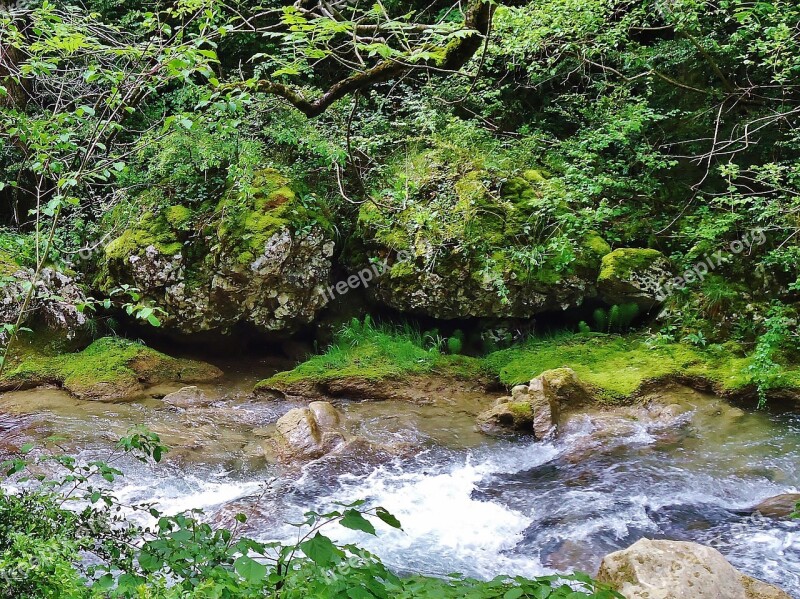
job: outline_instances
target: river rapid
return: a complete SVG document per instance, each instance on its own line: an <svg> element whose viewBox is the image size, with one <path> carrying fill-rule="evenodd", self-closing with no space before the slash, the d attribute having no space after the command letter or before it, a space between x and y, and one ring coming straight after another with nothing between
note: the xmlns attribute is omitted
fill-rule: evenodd
<svg viewBox="0 0 800 599"><path fill-rule="evenodd" d="M788 413L743 411L683 387L661 390L661 400L691 406L693 410L671 426L610 418L573 417L554 442L491 439L473 431L475 413L491 404L494 397L443 397L424 405L395 402L339 402L349 433L402 450L384 453L362 450L299 464L280 463L264 448L278 418L295 404L251 397L252 384L272 371L268 362L222 364L226 378L202 388L217 400L209 406L179 411L150 396L134 402L102 403L80 401L55 388L0 394L0 452L28 440L39 442L58 434L61 446L84 459L102 457L131 426L144 423L173 448L165 462L153 468L132 460L122 463L126 475L114 488L123 502L156 501L165 512L202 508L210 520L229 525L237 511L249 514L247 534L260 539L292 539L297 530L293 526L309 508L322 511L339 501L367 500L368 504L384 506L403 522L402 532L381 528L377 539L333 527L339 541L354 541L377 553L396 571L443 575L454 572L486 578L505 573L533 576L551 572L580 570L595 574L603 554L626 547L642 537L695 541L716 547L741 571L777 585L800 599L800 523L750 516L748 509L767 497L800 490L800 416ZM150 390L156 396L179 388L177 384Z"/></svg>

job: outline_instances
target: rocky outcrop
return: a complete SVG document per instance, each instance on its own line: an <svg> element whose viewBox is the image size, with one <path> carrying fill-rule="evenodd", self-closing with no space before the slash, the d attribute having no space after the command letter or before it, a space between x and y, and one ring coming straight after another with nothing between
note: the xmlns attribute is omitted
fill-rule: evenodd
<svg viewBox="0 0 800 599"><path fill-rule="evenodd" d="M244 198L229 191L216 205L207 205L192 211L182 206L155 209L144 214L104 248L97 285L107 291L122 283L134 285L146 301L151 301L162 310L162 328L183 333L226 331L237 324L246 323L263 332L286 333L308 324L331 299L326 290L329 284L333 251L332 228L323 215L303 206L287 179L267 168L256 175L252 195Z"/></svg>
<svg viewBox="0 0 800 599"><path fill-rule="evenodd" d="M341 427L341 414L328 402L317 401L310 403L308 407L291 409L278 420L276 427L285 452L289 457L309 459L317 458L338 448L345 443L345 437Z"/></svg>
<svg viewBox="0 0 800 599"><path fill-rule="evenodd" d="M65 333L67 338L73 338L87 322L86 316L77 308L88 301L83 289L72 276L52 268L43 268L36 279L30 304L22 320L22 324L36 323L45 325L52 330ZM0 323L15 323L19 316L29 287L34 278L34 273L32 269L19 268L11 270L8 274L9 279L0 286ZM0 342L4 333L0 332Z"/></svg>
<svg viewBox="0 0 800 599"><path fill-rule="evenodd" d="M800 502L800 493L787 493L766 499L751 509L752 513L756 513L769 518L787 518L799 511L797 507Z"/></svg>
<svg viewBox="0 0 800 599"><path fill-rule="evenodd" d="M597 282L597 287L601 297L609 304L617 304L636 303L640 308L649 309L658 304L662 299L663 285L671 276L670 264L666 257L658 250L637 248L620 248L604 256Z"/></svg>
<svg viewBox="0 0 800 599"><path fill-rule="evenodd" d="M131 398L142 394L147 386L168 382L201 382L213 380L221 376L222 372L213 365L198 361L171 357L135 342L119 338L104 338L96 341L81 352L52 355L30 354L10 367L0 380L0 391L28 388L45 385L57 385L80 399L107 401Z"/></svg>
<svg viewBox="0 0 800 599"><path fill-rule="evenodd" d="M533 433L537 439L543 439L554 433L558 426L563 412L568 409L575 409L593 402L592 392L577 377L574 371L566 367L547 371L530 381L529 385L518 385L513 388L511 397L500 398L493 407L478 416L477 426L480 431L492 435L514 432Z"/></svg>
<svg viewBox="0 0 800 599"><path fill-rule="evenodd" d="M459 164L449 152L429 149L407 160L415 165L412 170L386 171L390 179L383 189L407 189L405 194L387 193L377 201L363 203L359 213L359 233L363 251L351 254L349 266L355 271L369 265L371 259L380 259L385 265L383 271L369 287L368 292L374 300L400 311L445 319L479 317L502 318L527 318L546 311L558 311L580 305L586 297L596 296L595 285L602 255L610 251L609 245L595 232L577 241L572 249L574 259L566 263L547 247L547 231L568 208L549 193L549 182L546 173L533 169L512 173L490 172L473 163Z"/></svg>
<svg viewBox="0 0 800 599"><path fill-rule="evenodd" d="M622 594L628 599L791 599L789 595L778 588L747 576L733 568L717 550L699 544L686 542L642 539L626 549L609 554L602 561L597 578Z"/></svg>

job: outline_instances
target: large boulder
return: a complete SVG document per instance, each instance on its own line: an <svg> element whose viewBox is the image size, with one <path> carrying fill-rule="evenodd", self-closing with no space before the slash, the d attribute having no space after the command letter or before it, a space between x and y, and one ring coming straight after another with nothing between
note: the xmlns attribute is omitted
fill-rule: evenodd
<svg viewBox="0 0 800 599"><path fill-rule="evenodd" d="M455 158L449 149L431 148L387 168L387 182L376 193L380 200L362 204L359 214L359 251L349 252L349 265L355 272L377 258L383 265L367 290L373 299L399 311L447 319L478 317L507 318L529 318L539 313L579 306L586 297L596 296L595 285L602 256L611 249L597 233L589 233L566 251L552 251L550 235L560 216L570 209L545 173L532 169L520 172L501 172L484 169L479 156L470 157L468 149Z"/></svg>
<svg viewBox="0 0 800 599"><path fill-rule="evenodd" d="M716 549L690 542L642 539L626 549L609 554L602 561L597 578L601 582L606 583L629 599L792 599L787 593L773 586L747 576L733 568Z"/></svg>
<svg viewBox="0 0 800 599"><path fill-rule="evenodd" d="M135 286L143 296L163 310L162 327L186 334L214 330L226 332L239 323L246 323L263 332L287 333L310 323L331 298L326 292L329 283L334 245L332 225L322 213L306 206L288 180L271 168L256 174L249 195L243 196L230 189L216 204L207 202L191 210L183 206L163 206L163 198L152 198L153 206L107 245L101 258L96 283L102 290L109 291L123 283ZM149 198L140 196L136 201L146 206ZM117 226L113 216L109 226Z"/></svg>
<svg viewBox="0 0 800 599"><path fill-rule="evenodd" d="M604 256L597 282L597 288L602 298L609 304L617 304L636 303L640 308L649 309L658 304L663 298L663 286L671 276L670 263L662 253L654 249L632 248L620 248Z"/></svg>
<svg viewBox="0 0 800 599"><path fill-rule="evenodd" d="M479 414L476 424L479 430L487 434L500 434L510 432L522 432L533 433L537 439L543 439L551 435L556 431L563 413L570 409L575 409L593 402L593 396L590 389L580 381L574 371L568 367L546 371L530 381L529 385L518 385L513 388L511 397L500 398L493 407Z"/></svg>
<svg viewBox="0 0 800 599"><path fill-rule="evenodd" d="M278 420L276 428L286 454L292 457L311 459L317 458L338 448L346 441L341 426L341 415L330 403L321 401L311 402L307 408L296 408L289 411Z"/></svg>

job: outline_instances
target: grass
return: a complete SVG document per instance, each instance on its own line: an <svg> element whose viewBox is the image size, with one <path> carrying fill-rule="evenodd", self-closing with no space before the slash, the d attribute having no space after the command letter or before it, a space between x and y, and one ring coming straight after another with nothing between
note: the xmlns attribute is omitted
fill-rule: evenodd
<svg viewBox="0 0 800 599"><path fill-rule="evenodd" d="M376 326L368 320L363 323L355 321L343 329L325 353L313 357L290 371L279 373L259 384L256 388L279 388L305 382L315 382L352 377L376 380L434 373L463 378L491 375L507 386L527 382L547 370L564 367L571 367L581 379L596 389L601 400L610 402L632 397L645 382L675 377L690 378L708 381L721 393L732 393L752 389L751 359L732 344L702 348L680 343L651 344L647 337L639 335L620 336L595 333L562 334L548 338L536 338L481 358L442 354L437 345L426 344L419 333L409 328L399 329ZM800 369L786 365L772 387L800 389Z"/></svg>
<svg viewBox="0 0 800 599"><path fill-rule="evenodd" d="M470 357L442 354L435 340L426 339L418 332L409 327L396 328L375 324L368 317L362 322L355 319L340 331L331 345L323 354L314 356L290 371L279 373L257 384L256 390L264 388L281 388L294 384L305 382L315 383L351 377L373 380L391 379L442 371L461 378L480 375L481 365L479 361Z"/></svg>

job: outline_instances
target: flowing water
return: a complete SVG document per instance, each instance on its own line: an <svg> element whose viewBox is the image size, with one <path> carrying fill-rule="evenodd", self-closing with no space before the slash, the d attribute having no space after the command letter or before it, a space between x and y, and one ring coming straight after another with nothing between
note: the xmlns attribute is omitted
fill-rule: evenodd
<svg viewBox="0 0 800 599"><path fill-rule="evenodd" d="M457 572L482 578L508 572L532 576L555 571L596 571L602 556L644 537L698 541L716 547L741 571L778 585L800 599L800 523L752 517L747 510L765 498L800 489L800 416L745 412L681 387L663 391L661 401L692 407L692 411L670 425L615 415L579 416L571 419L557 440L549 443L489 439L473 431L474 414L491 403L493 397L448 397L424 406L392 402L341 403L349 433L403 449L392 453L357 452L330 456L302 465L281 464L270 454L268 441L277 419L293 404L249 397L252 383L269 372L268 364L251 364L232 369L223 381L203 388L218 400L209 407L176 410L151 397L135 402L105 404L77 401L60 391L45 389L0 395L0 453L28 439L39 440L58 434L61 446L84 457L103 457L115 439L133 425L144 423L175 448L166 462L154 468L133 461L124 463L126 477L115 490L123 502L156 501L168 513L200 507L216 522L228 525L239 510L250 515L248 535L264 539L291 539L297 532L287 522L298 522L307 509L323 510L337 501L364 500L385 507L402 521L403 531L380 529L376 540L345 529L333 530L341 541L355 541L380 555L393 569L440 575ZM164 386L153 393L173 391L178 386Z"/></svg>

